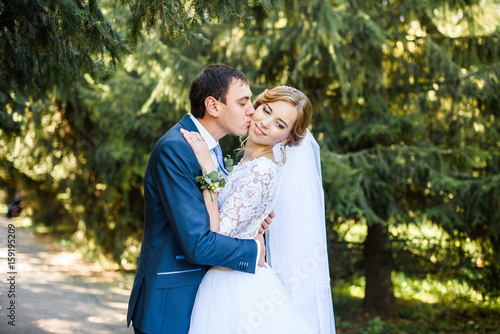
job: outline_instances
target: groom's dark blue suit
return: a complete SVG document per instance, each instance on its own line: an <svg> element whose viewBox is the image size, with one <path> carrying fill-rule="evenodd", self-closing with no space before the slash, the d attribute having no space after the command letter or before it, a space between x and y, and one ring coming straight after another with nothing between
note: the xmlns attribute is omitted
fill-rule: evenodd
<svg viewBox="0 0 500 334"><path fill-rule="evenodd" d="M201 175L201 170L195 156L179 130L183 128L190 131L198 131L189 116L185 116L182 120L170 129L156 144L150 156L144 180L145 218L143 241L140 257L130 298L127 319L127 326L132 321L134 327L145 333L167 333L184 334L188 332L191 312L198 287L209 265L221 266L254 274L257 260L257 243L253 240L243 240L233 239L210 231L209 218L199 186L195 181L195 177Z"/></svg>

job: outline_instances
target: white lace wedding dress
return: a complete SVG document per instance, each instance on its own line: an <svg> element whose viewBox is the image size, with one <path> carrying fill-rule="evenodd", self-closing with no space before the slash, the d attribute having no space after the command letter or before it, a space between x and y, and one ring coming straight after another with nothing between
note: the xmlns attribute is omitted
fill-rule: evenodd
<svg viewBox="0 0 500 334"><path fill-rule="evenodd" d="M286 291L271 268L258 267L255 275L218 267L213 267L205 275L199 287L192 313L189 334L196 334L304 334L311 333L305 322L292 304ZM229 176L224 191L219 194L220 224L219 233L241 239L254 239L257 235L261 223L273 208L278 194L281 176L281 168L269 159L262 157L251 161L239 164Z"/></svg>

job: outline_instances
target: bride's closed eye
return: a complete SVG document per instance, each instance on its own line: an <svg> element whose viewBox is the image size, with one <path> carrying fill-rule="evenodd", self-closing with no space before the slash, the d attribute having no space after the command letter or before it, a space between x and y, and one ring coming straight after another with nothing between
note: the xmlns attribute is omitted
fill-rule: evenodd
<svg viewBox="0 0 500 334"><path fill-rule="evenodd" d="M282 123L279 121L276 122L277 127L281 130L283 130L287 128L287 125ZM270 109L269 110L267 105L264 105L263 108L263 112L269 115L271 114L271 110Z"/></svg>

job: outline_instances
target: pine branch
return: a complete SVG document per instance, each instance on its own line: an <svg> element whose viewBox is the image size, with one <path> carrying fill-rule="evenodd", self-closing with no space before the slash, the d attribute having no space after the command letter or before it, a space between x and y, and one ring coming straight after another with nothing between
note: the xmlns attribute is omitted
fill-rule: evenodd
<svg viewBox="0 0 500 334"><path fill-rule="evenodd" d="M193 1L181 0L159 0L155 1L141 0L120 0L121 5L129 5L133 14L129 22L130 28L130 39L134 45L137 43L138 39L143 32L148 33L158 22L162 33L170 43L174 43L180 40L190 43L198 38L198 34L194 33L195 28L207 22L218 23L236 20L246 22L251 18L244 14L248 11L248 7L262 6L265 11L271 11L279 7L277 0L262 0L258 2L254 1L232 0L215 1L209 0L197 0Z"/></svg>

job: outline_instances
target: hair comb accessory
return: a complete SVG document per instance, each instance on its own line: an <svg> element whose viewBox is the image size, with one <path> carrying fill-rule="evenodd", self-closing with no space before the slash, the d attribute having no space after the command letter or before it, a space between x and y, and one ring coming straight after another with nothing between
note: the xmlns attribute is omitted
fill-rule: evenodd
<svg viewBox="0 0 500 334"><path fill-rule="evenodd" d="M286 89L290 91L295 92L297 91L297 89L292 87L283 85L284 86L278 86L275 88L281 88Z"/></svg>

